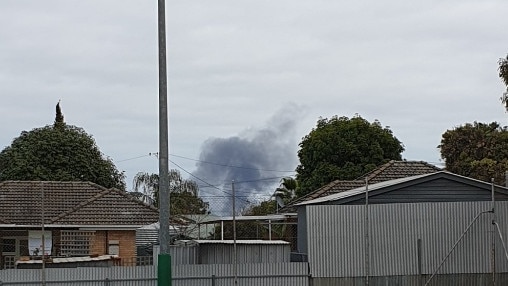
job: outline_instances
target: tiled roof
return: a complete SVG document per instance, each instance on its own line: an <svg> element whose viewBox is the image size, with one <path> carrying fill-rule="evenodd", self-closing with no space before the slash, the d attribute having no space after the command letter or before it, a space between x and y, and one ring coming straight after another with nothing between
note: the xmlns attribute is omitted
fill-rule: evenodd
<svg viewBox="0 0 508 286"><path fill-rule="evenodd" d="M349 181L341 180L336 180L328 184L321 187L315 191L308 194L293 201L289 205L282 209L282 211L294 211L294 205L307 201L361 187L365 185L365 179L367 178L369 184L372 184L397 179L414 176L438 172L443 169L422 161L393 161L393 160L354 180Z"/></svg>
<svg viewBox="0 0 508 286"><path fill-rule="evenodd" d="M41 223L43 215L46 224L70 225L147 225L158 221L158 212L156 208L147 205L131 197L128 193L115 189L107 189L93 183L87 182L33 181L5 181L0 183L0 223L23 225L37 225Z"/></svg>
<svg viewBox="0 0 508 286"><path fill-rule="evenodd" d="M438 167L422 161L393 161L393 160L389 162L364 175L357 179L364 181L367 177L369 184L372 184L391 180L413 176L426 174L438 172L442 170L442 169Z"/></svg>
<svg viewBox="0 0 508 286"><path fill-rule="evenodd" d="M342 192L356 188L365 185L365 181L360 180L350 181L336 180L320 188L313 192L307 194L291 202L291 205L295 205L302 202L315 199L324 196L337 193ZM283 212L290 211L294 211L294 209L287 207L282 209Z"/></svg>

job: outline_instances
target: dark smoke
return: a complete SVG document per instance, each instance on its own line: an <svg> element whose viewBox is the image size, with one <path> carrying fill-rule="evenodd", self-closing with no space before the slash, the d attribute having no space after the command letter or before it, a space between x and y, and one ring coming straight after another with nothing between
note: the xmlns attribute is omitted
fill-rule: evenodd
<svg viewBox="0 0 508 286"><path fill-rule="evenodd" d="M235 136L227 138L209 138L203 144L196 171L192 175L218 188L208 187L199 181L201 195L205 201L209 201L212 213L228 216L232 215L232 201L230 196L232 187L232 181L235 181L236 205L237 213L249 205L258 201L268 199L280 182L281 177L288 176L294 176L294 172L280 172L284 171L294 171L297 164L297 153L298 144L296 137L296 118L301 118L302 108L294 104L290 104L278 112L269 119L265 127L248 129Z"/></svg>

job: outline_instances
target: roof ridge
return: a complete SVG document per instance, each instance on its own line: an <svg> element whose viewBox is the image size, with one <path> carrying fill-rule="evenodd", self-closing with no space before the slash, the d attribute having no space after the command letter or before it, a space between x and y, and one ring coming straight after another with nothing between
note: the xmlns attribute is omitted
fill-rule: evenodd
<svg viewBox="0 0 508 286"><path fill-rule="evenodd" d="M444 171L445 169L432 164L425 161L417 161L427 166L435 169L439 171Z"/></svg>
<svg viewBox="0 0 508 286"><path fill-rule="evenodd" d="M283 207L279 210L286 210L301 202L303 202L310 198L311 199L315 199L311 197L315 195L321 196L324 193L326 193L341 183L351 183L349 184L363 183L363 181L359 180L345 180L337 179L319 188L312 192L310 192L301 197L293 199L292 201L288 202L286 206Z"/></svg>
<svg viewBox="0 0 508 286"><path fill-rule="evenodd" d="M150 209L155 210L158 212L159 210L158 208L151 205L147 204L140 200L132 196L129 192L120 190L115 188L108 189L126 198L131 201L136 203L144 207L146 207Z"/></svg>
<svg viewBox="0 0 508 286"><path fill-rule="evenodd" d="M376 168L369 172L368 172L357 179L357 180L364 179L364 180L367 179L368 181L373 178L380 174L390 166L395 165L393 164L397 161L395 160L391 160L386 163Z"/></svg>
<svg viewBox="0 0 508 286"><path fill-rule="evenodd" d="M56 217L49 220L53 223L76 211L89 204L104 196L106 194L110 192L110 189L101 188L104 189L98 193L97 194L82 202L77 205L66 211L65 211Z"/></svg>
<svg viewBox="0 0 508 286"><path fill-rule="evenodd" d="M145 207L147 207L153 210L159 211L159 209L153 206L147 204L130 195L129 192L121 190L117 188L113 187L108 189L108 188L102 186L92 182L87 181L88 185L89 183L90 185L101 189L106 190L117 193L118 194L128 199L129 200L141 205Z"/></svg>

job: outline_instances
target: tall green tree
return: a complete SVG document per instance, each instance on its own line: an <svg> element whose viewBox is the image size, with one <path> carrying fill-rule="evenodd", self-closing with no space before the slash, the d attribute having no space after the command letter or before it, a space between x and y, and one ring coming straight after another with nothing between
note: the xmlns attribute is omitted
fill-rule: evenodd
<svg viewBox="0 0 508 286"><path fill-rule="evenodd" d="M403 144L394 136L389 128L383 128L378 120L371 123L358 115L352 118L335 116L329 119L319 119L315 128L307 135L303 139L299 145L298 155L300 162L296 169L296 179L299 184L296 195L300 197L336 179L352 180L390 160L401 160L401 154L404 150Z"/></svg>
<svg viewBox="0 0 508 286"><path fill-rule="evenodd" d="M439 145L441 156L445 161L446 169L451 172L489 182L494 178L495 182L499 184L504 184L504 174L508 167L508 131L507 127L501 127L498 122L486 123L467 123L463 125L447 131L442 134L441 144Z"/></svg>
<svg viewBox="0 0 508 286"><path fill-rule="evenodd" d="M88 134L81 128L66 124L59 104L56 105L56 116L54 124L28 131L23 131L20 136L14 139L11 145L0 151L0 181L11 180L71 181L89 181L108 188L112 187L125 190L124 173L117 170L112 160L103 155L92 136Z"/></svg>
<svg viewBox="0 0 508 286"><path fill-rule="evenodd" d="M507 54L506 58L502 58L498 61L499 67L498 66L499 76L507 87L506 91L503 94L501 98L502 103L504 104L507 111L508 111L508 56Z"/></svg>
<svg viewBox="0 0 508 286"><path fill-rule="evenodd" d="M170 213L173 215L198 214L204 214L209 213L209 205L198 196L199 191L199 187L195 181L191 180L183 179L179 171L172 168L168 173L170 185ZM133 190L132 194L139 199L155 206L159 206L159 178L158 174L152 174L144 172L139 172L133 179Z"/></svg>

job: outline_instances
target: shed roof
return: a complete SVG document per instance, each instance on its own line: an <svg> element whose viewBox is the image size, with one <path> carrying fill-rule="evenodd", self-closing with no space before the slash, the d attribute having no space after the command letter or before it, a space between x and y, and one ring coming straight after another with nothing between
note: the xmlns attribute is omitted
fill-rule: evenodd
<svg viewBox="0 0 508 286"><path fill-rule="evenodd" d="M415 176L424 174L428 174L442 171L442 169L438 167L423 161L397 161L393 160L380 166L374 170L354 180L336 180L329 183L312 192L293 201L286 207L282 210L288 211L292 210L291 206L302 204L304 202L331 195L347 191L365 186L365 181L367 180L369 184L373 184L396 179Z"/></svg>
<svg viewBox="0 0 508 286"><path fill-rule="evenodd" d="M198 244L202 245L209 244L215 244L232 245L236 243L237 244L252 245L289 245L290 243L286 241L280 240L235 240L237 241L231 240L180 240L175 242L175 245L189 245Z"/></svg>
<svg viewBox="0 0 508 286"><path fill-rule="evenodd" d="M394 186L401 185L406 183L413 184L417 184L423 181L439 178L444 178L451 179L465 183L474 185L481 188L488 190L492 188L489 183L455 174L447 171L441 171L436 173L424 174L410 177L400 178L362 186L354 189L310 200L297 204L297 206L326 203L329 202L334 202L337 204L350 200L356 197L364 197L368 189L369 193L369 198L373 195L379 195L380 193L392 190ZM508 189L503 186L495 186L496 192L501 192L508 195Z"/></svg>

